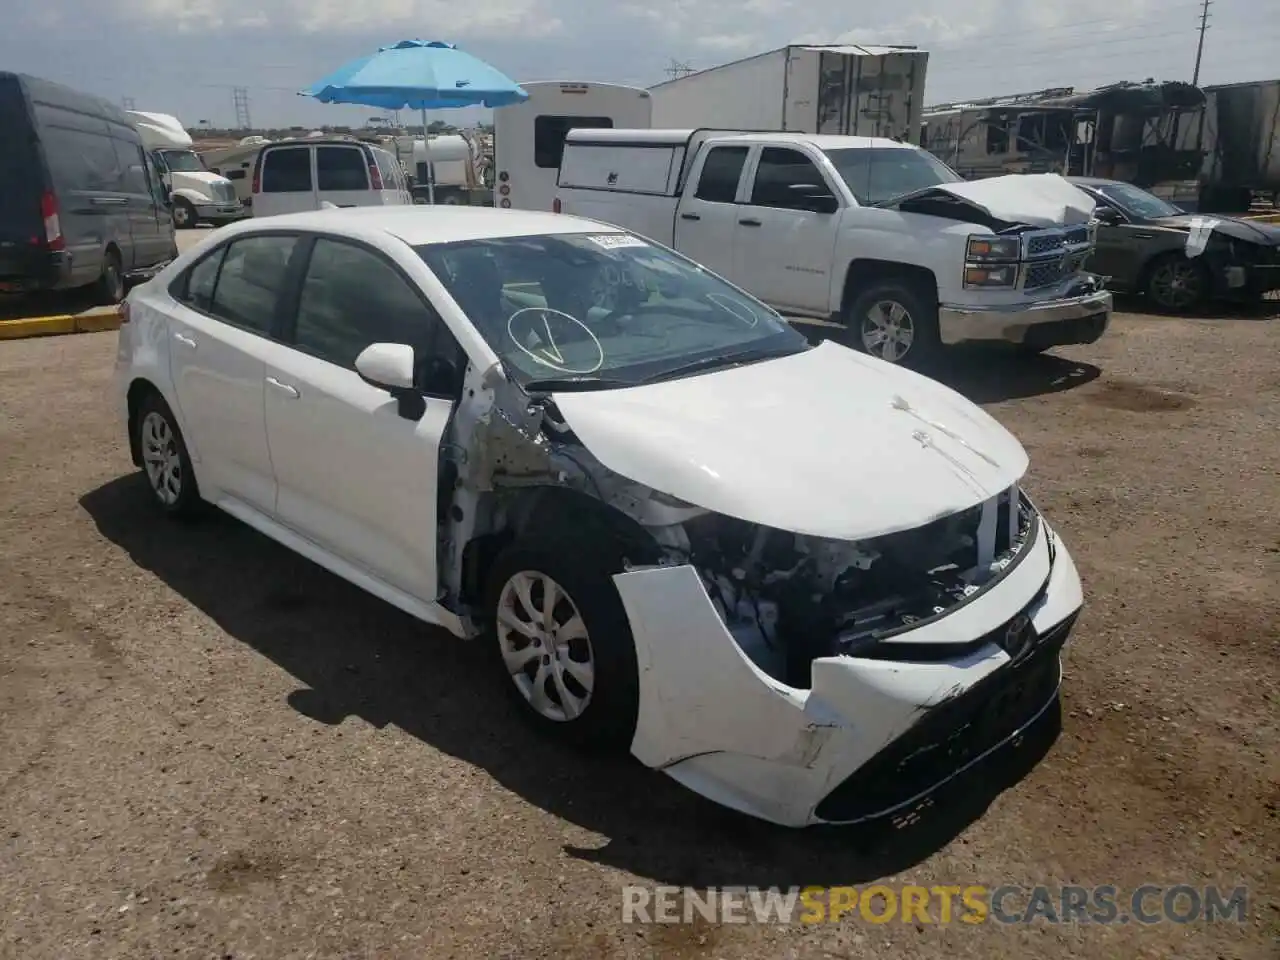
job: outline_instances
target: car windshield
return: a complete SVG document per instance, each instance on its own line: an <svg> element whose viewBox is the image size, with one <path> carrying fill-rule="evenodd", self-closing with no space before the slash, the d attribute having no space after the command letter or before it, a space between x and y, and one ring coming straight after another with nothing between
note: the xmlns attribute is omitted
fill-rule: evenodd
<svg viewBox="0 0 1280 960"><path fill-rule="evenodd" d="M859 203L863 205L881 204L922 189L944 183L960 182L964 179L927 151L907 147L893 148L873 148L830 148L824 151Z"/></svg>
<svg viewBox="0 0 1280 960"><path fill-rule="evenodd" d="M198 155L191 151L162 151L164 159L171 171L178 172L204 172L206 168Z"/></svg>
<svg viewBox="0 0 1280 960"><path fill-rule="evenodd" d="M805 350L809 344L780 315L685 258L624 232L520 236L418 246L416 251L439 278L516 380L530 389L597 389L625 386Z"/></svg>
<svg viewBox="0 0 1280 960"><path fill-rule="evenodd" d="M1138 187L1124 183L1107 183L1095 185L1094 189L1128 216L1137 219L1153 219L1181 215L1183 211L1162 199Z"/></svg>

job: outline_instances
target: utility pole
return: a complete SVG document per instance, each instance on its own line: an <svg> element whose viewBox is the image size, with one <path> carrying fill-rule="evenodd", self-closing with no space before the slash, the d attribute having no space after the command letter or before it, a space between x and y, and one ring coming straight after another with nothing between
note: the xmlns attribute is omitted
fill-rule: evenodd
<svg viewBox="0 0 1280 960"><path fill-rule="evenodd" d="M688 62L681 62L674 59L670 59L668 67L663 72L671 79L677 79L696 72Z"/></svg>
<svg viewBox="0 0 1280 960"><path fill-rule="evenodd" d="M1209 8L1215 0L1202 0L1202 9L1200 23L1198 44L1192 82L1193 86L1198 86L1206 31L1208 30Z"/></svg>
<svg viewBox="0 0 1280 960"><path fill-rule="evenodd" d="M249 101L248 88L238 86L233 88L233 101L235 112L237 129L248 130L252 129L249 107Z"/></svg>

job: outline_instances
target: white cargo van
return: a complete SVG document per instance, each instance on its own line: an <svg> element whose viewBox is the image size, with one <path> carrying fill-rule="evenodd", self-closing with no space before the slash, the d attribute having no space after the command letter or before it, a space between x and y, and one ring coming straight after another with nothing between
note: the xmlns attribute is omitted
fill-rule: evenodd
<svg viewBox="0 0 1280 960"><path fill-rule="evenodd" d="M150 152L162 181L171 193L173 225L180 229L194 228L199 220L219 225L245 217L247 213L230 180L208 170L202 159L193 149L193 140L176 117L153 112L127 111L146 149Z"/></svg>
<svg viewBox="0 0 1280 960"><path fill-rule="evenodd" d="M572 128L647 128L650 124L652 102L648 90L615 84L545 81L520 83L530 98L519 104L494 110L495 189L494 204L504 208L550 211L555 198L557 174L566 136Z"/></svg>
<svg viewBox="0 0 1280 960"><path fill-rule="evenodd" d="M1094 342L1107 330L1113 300L1099 278L1083 270L1096 236L1093 199L1057 175L1015 175L968 183L920 147L885 138L734 131L574 130L566 140L555 203L564 212L617 225L676 249L784 313L834 323L846 344L893 363L922 364L945 345L969 341L1005 341L1033 354L1054 346Z"/></svg>
<svg viewBox="0 0 1280 960"><path fill-rule="evenodd" d="M389 151L355 139L309 138L303 140L274 142L264 146L258 156L253 178L252 216L260 217L332 207L395 205L412 205L413 201L401 165Z"/></svg>

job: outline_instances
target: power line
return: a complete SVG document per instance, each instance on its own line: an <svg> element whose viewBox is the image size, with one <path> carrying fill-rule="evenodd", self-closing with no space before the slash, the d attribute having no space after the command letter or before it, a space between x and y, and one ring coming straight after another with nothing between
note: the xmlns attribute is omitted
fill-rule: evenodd
<svg viewBox="0 0 1280 960"><path fill-rule="evenodd" d="M1205 34L1208 28L1209 8L1214 0L1203 0L1201 12L1199 34L1195 64L1192 82L1192 86L1198 86L1205 38Z"/></svg>

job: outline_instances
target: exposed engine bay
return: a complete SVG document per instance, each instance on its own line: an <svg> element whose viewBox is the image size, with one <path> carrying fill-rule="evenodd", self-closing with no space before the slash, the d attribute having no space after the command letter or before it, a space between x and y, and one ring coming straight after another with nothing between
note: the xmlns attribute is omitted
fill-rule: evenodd
<svg viewBox="0 0 1280 960"><path fill-rule="evenodd" d="M982 505L914 529L858 543L841 542L791 534L709 513L682 524L689 539L688 561L697 568L714 604L742 648L762 669L791 686L808 688L811 662L816 658L837 655L876 657L880 642L927 622L972 597L1010 568L1032 536L1035 514L1015 486ZM924 648L914 651L921 660L931 658ZM906 644L897 644L897 656Z"/></svg>

